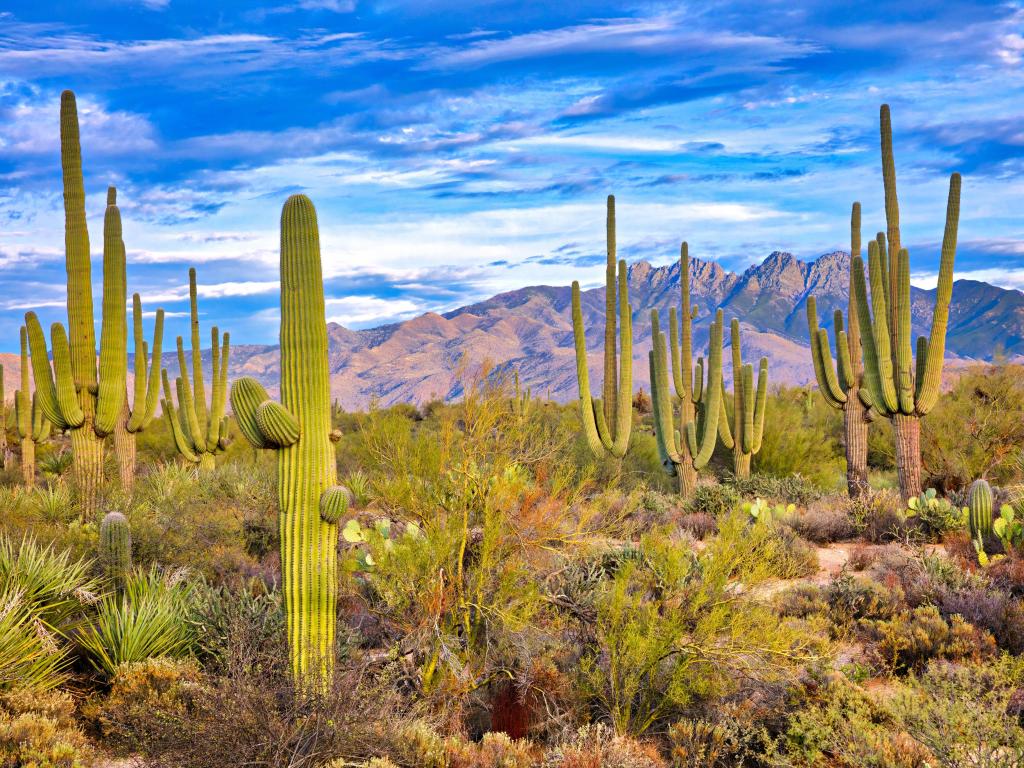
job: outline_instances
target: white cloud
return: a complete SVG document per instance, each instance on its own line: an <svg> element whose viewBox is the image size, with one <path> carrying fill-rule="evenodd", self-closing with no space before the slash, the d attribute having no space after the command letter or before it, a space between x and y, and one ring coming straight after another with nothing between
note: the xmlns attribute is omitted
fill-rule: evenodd
<svg viewBox="0 0 1024 768"><path fill-rule="evenodd" d="M336 298L328 298L325 302L327 309L327 321L343 325L366 324L378 321L407 318L422 313L425 309L420 305L408 299L385 299L373 296L347 296Z"/></svg>

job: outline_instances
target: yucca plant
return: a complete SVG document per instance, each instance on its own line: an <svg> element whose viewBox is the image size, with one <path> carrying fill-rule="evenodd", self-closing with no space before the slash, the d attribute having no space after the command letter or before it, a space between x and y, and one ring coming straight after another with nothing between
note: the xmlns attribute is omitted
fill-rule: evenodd
<svg viewBox="0 0 1024 768"><path fill-rule="evenodd" d="M190 609L192 588L180 573L165 574L154 568L147 572L137 572L125 577L123 590L103 597L90 621L84 625L77 635L78 645L93 668L106 677L111 677L122 664L137 662L156 657L181 657L189 652L192 640L192 630L188 620Z"/></svg>
<svg viewBox="0 0 1024 768"><path fill-rule="evenodd" d="M36 512L41 518L48 522L69 522L76 513L73 495L69 487L61 481L56 481L44 487L34 489L31 494L32 502Z"/></svg>
<svg viewBox="0 0 1024 768"><path fill-rule="evenodd" d="M68 551L59 552L48 546L43 546L30 537L17 543L6 537L0 537L0 586L18 593L25 608L48 632L67 638L81 622L88 607L97 601L99 585L93 574L93 563L85 559L74 559Z"/></svg>
<svg viewBox="0 0 1024 768"><path fill-rule="evenodd" d="M48 631L36 621L21 592L11 582L0 587L0 691L15 688L50 689L60 684L65 678L63 671L67 662L66 650L62 648Z"/></svg>
<svg viewBox="0 0 1024 768"><path fill-rule="evenodd" d="M371 490L370 479L361 469L348 474L344 480L343 485L349 489L352 493L354 506L360 508L366 507L370 500Z"/></svg>
<svg viewBox="0 0 1024 768"><path fill-rule="evenodd" d="M62 450L50 453L42 458L38 462L38 467L43 474L49 478L60 478L64 476L70 468L73 460L72 452L65 450Z"/></svg>

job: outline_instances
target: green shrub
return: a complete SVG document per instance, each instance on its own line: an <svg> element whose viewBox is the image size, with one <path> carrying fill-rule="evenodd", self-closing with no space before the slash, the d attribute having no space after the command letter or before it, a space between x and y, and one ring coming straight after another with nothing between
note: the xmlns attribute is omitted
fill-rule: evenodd
<svg viewBox="0 0 1024 768"><path fill-rule="evenodd" d="M21 595L11 583L0 586L0 692L16 687L30 687L36 689L50 689L60 684L64 678L63 672L66 665L66 651L35 617Z"/></svg>
<svg viewBox="0 0 1024 768"><path fill-rule="evenodd" d="M738 506L740 501L740 496L732 484L700 483L687 503L688 512L706 514L716 518L728 514Z"/></svg>
<svg viewBox="0 0 1024 768"><path fill-rule="evenodd" d="M816 487L834 488L844 480L845 461L840 443L842 432L841 413L828 407L821 397L814 396L808 409L805 389L782 388L767 399L766 406L765 426L761 450L753 457L754 471L759 474L783 479L798 475L808 478ZM743 495L769 495L758 490ZM791 495L786 500L803 503Z"/></svg>
<svg viewBox="0 0 1024 768"><path fill-rule="evenodd" d="M90 768L97 764L94 751L76 722L74 715L74 702L67 693L52 691L44 694L35 689L0 694L0 765L12 768Z"/></svg>
<svg viewBox="0 0 1024 768"><path fill-rule="evenodd" d="M930 659L965 660L977 661L994 655L996 647L992 635L971 625L958 615L951 616L949 621L944 620L936 606L922 606L909 611L903 611L888 619L862 619L859 627L868 644L868 655L880 669L896 674L922 669Z"/></svg>

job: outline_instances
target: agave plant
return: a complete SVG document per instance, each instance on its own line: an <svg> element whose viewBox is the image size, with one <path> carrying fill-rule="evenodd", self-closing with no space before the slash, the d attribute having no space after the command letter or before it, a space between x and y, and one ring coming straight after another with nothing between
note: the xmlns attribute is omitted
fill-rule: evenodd
<svg viewBox="0 0 1024 768"><path fill-rule="evenodd" d="M76 514L73 495L69 487L64 482L58 481L41 488L35 488L31 493L32 503L36 513L47 522L69 522Z"/></svg>
<svg viewBox="0 0 1024 768"><path fill-rule="evenodd" d="M66 650L60 646L55 638L36 620L21 591L12 583L6 583L0 590L0 691L12 688L48 689L58 686L65 678L63 671L67 662Z"/></svg>
<svg viewBox="0 0 1024 768"><path fill-rule="evenodd" d="M65 450L60 450L62 451L50 453L42 458L38 462L38 467L47 478L62 478L68 471L71 467L73 459L73 455L71 451Z"/></svg>
<svg viewBox="0 0 1024 768"><path fill-rule="evenodd" d="M48 546L43 546L29 537L17 544L5 537L0 537L0 583L4 589L20 595L20 602L33 620L53 635L67 638L83 620L88 607L97 601L100 590L99 583L93 575L93 563L85 559L73 559L68 551L59 552Z"/></svg>
<svg viewBox="0 0 1024 768"><path fill-rule="evenodd" d="M100 602L91 620L82 627L77 637L78 645L91 665L104 676L111 677L122 664L137 662L156 657L176 657L188 654L192 641L192 630L189 622L192 588L180 573L163 573L154 568L147 572L137 572L125 578L123 591L106 595Z"/></svg>

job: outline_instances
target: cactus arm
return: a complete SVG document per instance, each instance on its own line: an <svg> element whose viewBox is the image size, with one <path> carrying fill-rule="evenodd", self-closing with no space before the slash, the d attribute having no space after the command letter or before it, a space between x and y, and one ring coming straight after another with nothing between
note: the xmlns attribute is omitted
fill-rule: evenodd
<svg viewBox="0 0 1024 768"><path fill-rule="evenodd" d="M162 368L162 344L165 314L163 308L158 308L156 314L153 341L153 346L150 359L150 369L148 377L143 419L139 429L146 429L154 418L159 397Z"/></svg>
<svg viewBox="0 0 1024 768"><path fill-rule="evenodd" d="M271 447L269 442L260 429L256 417L256 413L261 404L269 399L265 390L259 382L250 377L243 377L233 382L231 389L231 406L239 427L243 435L254 448L262 449Z"/></svg>
<svg viewBox="0 0 1024 768"><path fill-rule="evenodd" d="M203 425L207 424L206 399L205 387L202 366L200 332L197 303L197 280L195 268L189 268L189 279L190 319L192 376L191 389L195 396L190 398L193 402L192 410L198 423ZM204 437L198 433L194 432L197 447L200 452L205 452ZM180 366L182 377L188 377L184 365ZM184 408L184 404L179 403L179 407Z"/></svg>
<svg viewBox="0 0 1024 768"><path fill-rule="evenodd" d="M928 350L928 339L924 335L917 338L915 362L916 366L915 379L915 401L919 401L925 375L925 369Z"/></svg>
<svg viewBox="0 0 1024 768"><path fill-rule="evenodd" d="M714 452L718 430L718 422L721 416L721 399L723 394L722 375L722 340L724 325L724 318L720 309L717 316L710 329L708 401L702 404L704 415L701 426L701 443L699 447L691 446L694 468L700 470L707 466ZM696 430L688 427L688 435Z"/></svg>
<svg viewBox="0 0 1024 768"><path fill-rule="evenodd" d="M732 450L734 446L734 440L730 424L730 415L728 411L727 399L725 388L723 375L721 384L722 394L719 399L720 405L720 412L718 422L718 434L719 440L727 450Z"/></svg>
<svg viewBox="0 0 1024 768"><path fill-rule="evenodd" d="M704 394L704 361L703 357L699 357L695 367L693 376L692 399L695 404L702 402Z"/></svg>
<svg viewBox="0 0 1024 768"><path fill-rule="evenodd" d="M86 222L85 199L77 108L75 96L70 90L61 93L60 118L61 153L65 217L65 233L67 288L68 335L71 340L70 351L74 385L78 391L94 392L97 384L96 352L89 239ZM47 402L43 402L44 413L53 421Z"/></svg>
<svg viewBox="0 0 1024 768"><path fill-rule="evenodd" d="M181 413L182 425L186 435L195 452L202 453L206 452L205 433L201 425L196 408L198 398L194 398L191 389L183 344L183 339L179 336L177 340L177 350L180 374L176 382L178 389L178 407ZM202 405L205 412L205 399Z"/></svg>
<svg viewBox="0 0 1024 768"><path fill-rule="evenodd" d="M670 476L676 476L676 470L669 453L668 447L665 440L662 411L665 406L665 397L660 391L657 367L657 356L653 347L648 354L653 421L657 448L661 465Z"/></svg>
<svg viewBox="0 0 1024 768"><path fill-rule="evenodd" d="M37 406L36 399L33 395L30 408L28 406L26 410L31 416L32 427L31 434L32 440L37 443L42 442L49 438L51 431L51 424L45 417L41 409ZM28 402L26 398L26 406Z"/></svg>
<svg viewBox="0 0 1024 768"><path fill-rule="evenodd" d="M753 381L753 365L747 364L742 366L742 398L740 402L742 415L741 444L744 453L752 453L754 425L755 421L754 416L755 407Z"/></svg>
<svg viewBox="0 0 1024 768"><path fill-rule="evenodd" d="M694 400L694 394L691 388L693 379L692 362L693 349L692 322L694 314L691 304L690 275L690 264L688 252L688 243L684 241L681 245L680 252L680 292L682 317L680 319L680 340L681 368L677 380L677 393L680 398L690 397ZM681 383L684 389L678 388Z"/></svg>
<svg viewBox="0 0 1024 768"><path fill-rule="evenodd" d="M71 428L79 427L84 423L85 415L80 405L72 372L72 360L67 337L63 325L59 323L53 323L51 327L51 342L53 353L53 364L55 379L57 404L65 422Z"/></svg>
<svg viewBox="0 0 1024 768"><path fill-rule="evenodd" d="M578 408L586 442L592 453L597 457L603 456L604 447L602 440L598 433L590 387L585 335L582 315L579 283L575 280L572 284L572 318L576 359L576 369L579 394L578 401Z"/></svg>
<svg viewBox="0 0 1024 768"><path fill-rule="evenodd" d="M651 370L652 380L655 384L659 401L655 414L656 420L655 429L659 445L659 452L674 465L682 464L682 458L679 454L675 436L671 400L671 395L666 357L664 336L659 329L657 310L651 310L652 332L652 358L653 366Z"/></svg>
<svg viewBox="0 0 1024 768"><path fill-rule="evenodd" d="M862 355L860 335L859 309L854 293L852 266L851 262L851 272L848 287L847 331L852 377L851 382L848 388L859 387L862 373ZM854 202L851 211L851 259L861 257L861 206L860 202Z"/></svg>
<svg viewBox="0 0 1024 768"><path fill-rule="evenodd" d="M217 415L218 421L223 421L225 417L228 389L228 375L230 355L230 334L226 332L222 335L221 352L221 364L219 372L219 390L216 399L216 404L215 411Z"/></svg>
<svg viewBox="0 0 1024 768"><path fill-rule="evenodd" d="M21 332L23 362L26 340L31 350L31 364L35 387L35 391L38 395L40 406L49 421L64 430L68 426L58 404L55 384L44 334L35 312L28 312L25 316L26 323ZM23 363L23 377L27 377L27 365ZM27 384L23 383L22 390L29 392Z"/></svg>
<svg viewBox="0 0 1024 768"><path fill-rule="evenodd" d="M111 186L108 191L108 204L104 215L103 279L102 318L99 357L99 376L97 400L93 428L98 436L103 437L112 433L118 421L122 417L127 396L126 385L127 372L126 259L120 213L116 205L116 191Z"/></svg>
<svg viewBox="0 0 1024 768"><path fill-rule="evenodd" d="M878 353L875 346L873 325L869 309L863 262L859 255L851 260L851 279L859 316L864 363L864 385L858 394L866 405L877 404L880 412L884 409L879 371ZM873 241L869 245L869 252L874 244Z"/></svg>
<svg viewBox="0 0 1024 768"><path fill-rule="evenodd" d="M898 298L896 321L896 368L895 372L900 411L905 414L914 413L914 395L912 337L910 305L910 289L909 256L907 249L903 248L897 254L896 263Z"/></svg>
<svg viewBox="0 0 1024 768"><path fill-rule="evenodd" d="M753 433L751 443L751 453L755 454L759 453L762 444L767 402L768 366L768 358L761 358L759 368L757 386L756 399L753 414Z"/></svg>
<svg viewBox="0 0 1024 768"><path fill-rule="evenodd" d="M619 263L620 355L618 394L619 401L615 410L617 420L611 452L614 457L619 458L624 456L628 448L632 425L632 310L628 302L627 272L625 261Z"/></svg>
<svg viewBox="0 0 1024 768"><path fill-rule="evenodd" d="M131 411L126 427L129 433L139 432L144 419L147 395L147 385L152 382L147 381L147 366L148 356L144 335L141 298L138 293L134 293L132 299L132 321L134 352L134 370L133 395L130 407Z"/></svg>
<svg viewBox="0 0 1024 768"><path fill-rule="evenodd" d="M260 431L272 446L281 448L293 445L299 440L301 433L300 425L296 418L285 406L271 400L265 400L256 410L255 418Z"/></svg>
<svg viewBox="0 0 1024 768"><path fill-rule="evenodd" d="M683 397L686 390L681 368L681 360L679 319L677 310L674 306L669 308L669 340L668 344L673 384L675 389L675 397L678 401Z"/></svg>
<svg viewBox="0 0 1024 768"><path fill-rule="evenodd" d="M901 247L899 212L892 138L891 116L889 106L884 103L880 109L880 139L888 247L889 261L887 272L888 298L890 302L890 315L887 319L891 327L895 327L898 321L902 300L898 288L898 265L891 262L899 255ZM883 250L883 263L885 258Z"/></svg>
<svg viewBox="0 0 1024 768"><path fill-rule="evenodd" d="M15 391L15 415L17 430L19 438L23 440L33 434L33 410L27 390L20 389Z"/></svg>
<svg viewBox="0 0 1024 768"><path fill-rule="evenodd" d="M837 402L840 408L848 399L843 391L836 373L836 369L831 356L827 331L818 328L818 340L815 346L825 380L824 385L829 394L825 399L828 403Z"/></svg>
<svg viewBox="0 0 1024 768"><path fill-rule="evenodd" d="M222 415L218 415L218 405L220 394L220 387L221 381L219 368L221 363L220 358L221 353L218 329L214 327L211 334L211 384L212 388L208 423L199 425L207 427L206 444L210 450L214 450L219 440L220 419Z"/></svg>
<svg viewBox="0 0 1024 768"><path fill-rule="evenodd" d="M613 427L617 422L616 410L618 403L616 387L618 375L616 352L616 269L617 261L615 199L613 195L609 195L607 199L606 230L607 253L606 274L604 357L604 374L602 395L604 406L605 423Z"/></svg>
<svg viewBox="0 0 1024 768"><path fill-rule="evenodd" d="M806 309L813 367L819 390L826 402L834 408L841 408L846 399L846 394L839 392L838 386L833 387L833 383L830 379L832 361L827 346L827 334L823 342L821 336L817 318L816 297L808 296Z"/></svg>
<svg viewBox="0 0 1024 768"><path fill-rule="evenodd" d="M839 330L836 335L837 366L838 370L840 388L844 391L844 399L845 397L845 391L855 387L857 384L857 378L854 372L850 348L850 339L845 331Z"/></svg>
<svg viewBox="0 0 1024 768"><path fill-rule="evenodd" d="M183 417L175 408L169 381L166 369L164 369L161 376L164 395L162 402L162 409L170 427L175 445L179 453L190 463L199 463L199 458L193 450L190 442L182 428ZM176 381L178 388L178 397L180 403L182 393L180 376Z"/></svg>
<svg viewBox="0 0 1024 768"><path fill-rule="evenodd" d="M887 285L882 270L881 250L869 248L869 264L874 342L876 352L878 375L881 391L882 401L888 413L897 413L899 406L898 397L893 375L893 360L888 321L887 317L888 313L882 291L877 290L877 286Z"/></svg>
<svg viewBox="0 0 1024 768"><path fill-rule="evenodd" d="M941 251L940 266L935 308L929 337L927 354L917 406L917 412L922 415L928 413L934 406L938 399L941 387L941 378L953 282L953 269L957 244L961 181L960 173L953 173L950 179L944 234Z"/></svg>

